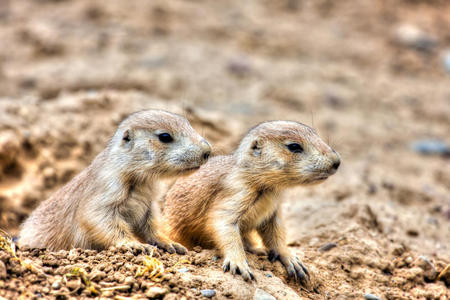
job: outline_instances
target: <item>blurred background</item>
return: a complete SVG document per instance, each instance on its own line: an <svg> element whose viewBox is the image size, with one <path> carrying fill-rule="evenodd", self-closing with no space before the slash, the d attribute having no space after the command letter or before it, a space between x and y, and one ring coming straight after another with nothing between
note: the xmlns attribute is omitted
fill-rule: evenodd
<svg viewBox="0 0 450 300"><path fill-rule="evenodd" d="M439 272L450 260L450 2L445 0L315 0L208 1L202 0L147 1L91 0L0 0L0 226L13 234L32 209L86 166L105 145L118 123L131 112L146 108L162 108L185 114L199 132L209 139L217 154L229 153L249 128L262 120L287 119L299 121L316 128L324 140L341 154L343 162L338 173L320 186L290 189L284 196L289 243L322 278L339 295L350 295L354 286L367 287L388 298L421 297L432 291L445 292L445 287L422 274L418 278L409 276L415 259L421 255L428 257ZM321 252L317 250L326 243L335 243L335 249ZM382 280L384 274L399 276L398 281Z"/></svg>

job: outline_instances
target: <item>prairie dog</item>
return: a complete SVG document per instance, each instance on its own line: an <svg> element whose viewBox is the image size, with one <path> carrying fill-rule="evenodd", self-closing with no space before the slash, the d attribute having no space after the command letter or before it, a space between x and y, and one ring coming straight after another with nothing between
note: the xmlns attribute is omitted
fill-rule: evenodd
<svg viewBox="0 0 450 300"><path fill-rule="evenodd" d="M200 245L206 248L218 247L224 256L223 270L242 275L246 281L254 278L247 262L244 250L256 252L250 236L255 231L259 234L272 262L278 259L285 267L289 276L302 282L308 279L308 271L301 261L288 250L285 240L285 232L280 214L280 192L289 186L316 184L322 182L336 172L340 164L340 156L322 140L311 127L292 121L272 121L262 123L250 130L243 139L235 152L230 155L213 157L196 172L186 177L177 179L166 196L164 215L166 230L170 238L190 248L196 245Z"/></svg>
<svg viewBox="0 0 450 300"><path fill-rule="evenodd" d="M160 233L158 226L157 211L151 207L155 196L155 183L160 177L175 176L188 173L196 169L208 159L211 149L207 141L196 132L185 118L176 114L160 110L144 110L132 114L122 121L104 150L98 154L89 166L40 205L22 225L19 241L19 245L33 247L44 247L52 250L69 249L73 247L103 249L113 246L125 245L133 250L148 251L152 244L170 252L184 253L186 249L182 246L171 241Z"/></svg>

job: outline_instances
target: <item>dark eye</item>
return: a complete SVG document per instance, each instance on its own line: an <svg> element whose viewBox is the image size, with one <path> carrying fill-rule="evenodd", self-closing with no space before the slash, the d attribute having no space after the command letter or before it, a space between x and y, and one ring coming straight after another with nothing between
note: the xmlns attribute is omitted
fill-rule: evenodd
<svg viewBox="0 0 450 300"><path fill-rule="evenodd" d="M288 144L287 147L291 152L296 153L302 153L304 150L302 146L300 144L296 143L290 143L292 144Z"/></svg>
<svg viewBox="0 0 450 300"><path fill-rule="evenodd" d="M123 135L123 140L128 143L129 142L131 141L130 134L128 130L126 130Z"/></svg>
<svg viewBox="0 0 450 300"><path fill-rule="evenodd" d="M158 135L159 140L163 143L169 143L173 141L173 139L171 135L167 133L163 133Z"/></svg>

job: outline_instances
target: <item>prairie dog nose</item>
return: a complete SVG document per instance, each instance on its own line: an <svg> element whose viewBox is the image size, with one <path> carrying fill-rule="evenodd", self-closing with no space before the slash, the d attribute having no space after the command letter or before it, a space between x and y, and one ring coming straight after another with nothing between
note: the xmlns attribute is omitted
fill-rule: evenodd
<svg viewBox="0 0 450 300"><path fill-rule="evenodd" d="M212 151L210 144L205 140L204 140L201 142L202 154L203 152L202 156L203 160L205 160L206 161L209 157L211 153L211 149Z"/></svg>
<svg viewBox="0 0 450 300"><path fill-rule="evenodd" d="M340 164L340 159L336 160L332 165L332 168L336 170L339 168Z"/></svg>
<svg viewBox="0 0 450 300"><path fill-rule="evenodd" d="M330 173L334 174L336 172L339 167L341 163L341 160L339 155L334 149L333 152L333 157L332 155L331 162Z"/></svg>
<svg viewBox="0 0 450 300"><path fill-rule="evenodd" d="M209 158L210 154L209 150L208 152L204 152L203 157L204 160L207 160Z"/></svg>

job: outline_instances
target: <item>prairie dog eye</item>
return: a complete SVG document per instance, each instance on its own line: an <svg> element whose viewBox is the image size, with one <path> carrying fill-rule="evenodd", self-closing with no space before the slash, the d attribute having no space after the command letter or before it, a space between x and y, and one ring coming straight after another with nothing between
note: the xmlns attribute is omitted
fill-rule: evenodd
<svg viewBox="0 0 450 300"><path fill-rule="evenodd" d="M158 135L158 137L160 141L160 142L165 143L171 143L173 140L172 136L168 133L162 133Z"/></svg>
<svg viewBox="0 0 450 300"><path fill-rule="evenodd" d="M131 141L131 139L130 134L128 130L126 130L123 134L122 140L126 142L127 143Z"/></svg>
<svg viewBox="0 0 450 300"><path fill-rule="evenodd" d="M288 144L287 147L292 153L302 153L304 150L302 146L300 144L296 143L290 143L292 144Z"/></svg>

